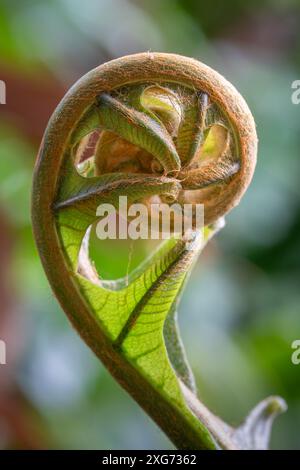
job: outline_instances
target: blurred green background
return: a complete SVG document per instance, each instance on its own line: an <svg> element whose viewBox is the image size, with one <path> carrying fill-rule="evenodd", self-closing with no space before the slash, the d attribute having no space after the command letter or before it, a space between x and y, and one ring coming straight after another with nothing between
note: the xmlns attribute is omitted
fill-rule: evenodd
<svg viewBox="0 0 300 470"><path fill-rule="evenodd" d="M271 394L279 394L288 401L289 409L275 424L271 445L275 448L299 449L300 393L300 367L291 363L291 341L300 338L299 306L300 302L300 198L299 189L300 107L291 103L291 83L300 77L300 6L298 0L210 1L188 0L26 0L0 0L0 78L7 84L7 105L0 105L0 337L7 342L7 366L0 366L0 448L169 449L173 447L164 435L114 381L71 328L51 292L41 266L33 241L30 222L30 193L34 160L48 119L69 86L88 70L105 61L122 55L146 50L172 52L194 57L215 68L233 83L246 99L255 117L259 138L259 159L253 183L238 208L227 217L227 225L201 256L186 290L180 309L180 320L183 339L198 383L201 398L216 413L232 424L238 424L258 401ZM127 266L128 249L120 246L118 255L99 254L104 275L117 273Z"/></svg>

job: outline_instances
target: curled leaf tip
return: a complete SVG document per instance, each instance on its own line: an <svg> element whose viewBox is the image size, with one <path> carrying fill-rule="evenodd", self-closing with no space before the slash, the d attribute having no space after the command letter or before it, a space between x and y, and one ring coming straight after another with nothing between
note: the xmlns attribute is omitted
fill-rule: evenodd
<svg viewBox="0 0 300 470"><path fill-rule="evenodd" d="M268 450L273 422L276 417L287 410L287 404L283 398L276 396L271 396L260 402L249 414L242 425L234 432L233 439L241 449L258 450Z"/></svg>

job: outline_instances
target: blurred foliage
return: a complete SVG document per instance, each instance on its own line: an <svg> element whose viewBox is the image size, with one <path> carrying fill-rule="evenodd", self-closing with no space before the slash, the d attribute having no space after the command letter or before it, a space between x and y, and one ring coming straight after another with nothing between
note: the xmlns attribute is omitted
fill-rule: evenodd
<svg viewBox="0 0 300 470"><path fill-rule="evenodd" d="M33 135L23 108L17 109L29 80L33 81L35 90L47 93L49 82L53 84L53 95L57 103L63 93L80 75L101 62L120 55L145 50L176 52L203 60L228 78L245 97L255 117L259 138L259 160L253 183L238 208L227 217L227 225L201 258L187 287L180 310L180 321L185 345L198 381L200 396L209 407L229 422L236 424L256 402L270 394L280 394L288 401L289 411L275 423L272 447L300 449L297 427L300 417L300 367L291 363L291 342L300 338L299 304L300 202L299 186L300 108L291 104L291 82L299 78L300 6L297 0L269 0L246 2L239 0L204 2L196 0L90 0L83 5L79 0L2 0L0 7L0 79L7 80L7 105L0 107L0 207L13 235L14 247L9 274L11 296L16 297L18 315L22 318L22 329L17 322L13 335L22 346L11 377L11 387L17 387L37 414L41 446L67 448L169 448L170 444L160 431L114 381L71 329L50 291L34 246L30 225L30 187L34 161L44 122ZM94 256L103 277L123 275L128 268L130 248L127 244L112 246L94 244ZM0 411L0 447L27 447L16 435L15 424L5 420ZM50 117L53 110L50 104L33 96L31 106L32 120L44 113ZM143 255L145 247L140 246L131 262L133 267ZM13 97L9 86L14 81ZM6 322L8 314L0 311Z"/></svg>

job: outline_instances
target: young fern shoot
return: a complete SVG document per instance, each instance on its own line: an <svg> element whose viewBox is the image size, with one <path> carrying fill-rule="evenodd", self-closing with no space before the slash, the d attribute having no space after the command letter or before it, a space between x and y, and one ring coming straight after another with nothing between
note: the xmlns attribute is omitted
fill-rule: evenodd
<svg viewBox="0 0 300 470"><path fill-rule="evenodd" d="M32 205L33 226L37 245L49 282L62 307L81 336L117 380L180 449L238 449L267 448L271 421L284 407L283 400L273 397L258 405L239 429L233 429L216 417L199 401L192 373L186 359L176 322L178 301L190 272L202 249L222 224L223 216L237 205L250 183L256 163L257 140L254 121L246 103L232 85L216 72L198 61L172 54L144 53L125 57L104 64L91 71L77 82L63 99L50 120L41 146L34 174ZM197 227L192 211L192 231L166 241L125 280L101 281L89 259L88 249L90 228L98 219L97 208L101 203L117 207L120 196L126 196L129 206L140 201L149 207L154 203L204 205L204 227Z"/></svg>

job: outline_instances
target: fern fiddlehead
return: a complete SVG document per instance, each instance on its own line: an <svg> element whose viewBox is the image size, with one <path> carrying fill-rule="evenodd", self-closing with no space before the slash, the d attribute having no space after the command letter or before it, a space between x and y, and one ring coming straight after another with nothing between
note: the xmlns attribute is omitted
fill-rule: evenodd
<svg viewBox="0 0 300 470"><path fill-rule="evenodd" d="M59 301L75 328L116 379L157 423L180 449L233 449L266 446L268 431L263 443L256 440L256 429L264 427L268 430L270 420L283 406L279 399L274 398L260 404L260 410L251 413L243 428L234 430L210 413L198 400L191 371L186 361L176 325L176 307L186 279L201 249L216 230L224 215L237 204L250 183L255 166L257 142L254 121L244 100L224 78L208 67L194 60L170 54L145 53L114 60L93 70L75 84L62 101L50 120L41 147L35 170L32 205L34 233L41 258L50 283ZM130 276L129 282L101 280L89 260L87 247L90 227L97 219L97 208L102 202L117 206L118 198L126 194L129 204L142 201L149 205L154 201L182 204L204 203L204 237L200 238L196 226L191 236L168 240ZM192 239L195 249L189 248Z"/></svg>

